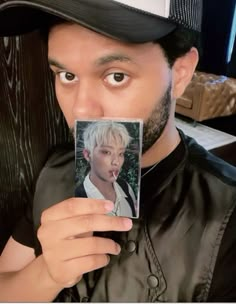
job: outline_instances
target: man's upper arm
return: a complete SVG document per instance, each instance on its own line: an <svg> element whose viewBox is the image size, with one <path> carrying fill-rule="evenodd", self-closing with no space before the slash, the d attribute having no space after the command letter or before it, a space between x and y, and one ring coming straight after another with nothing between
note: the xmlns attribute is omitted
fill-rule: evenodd
<svg viewBox="0 0 236 304"><path fill-rule="evenodd" d="M27 265L33 260L35 259L34 250L33 248L28 247L21 244L16 241L11 237L8 241L0 257L0 272L12 272L17 271L24 268Z"/></svg>
<svg viewBox="0 0 236 304"><path fill-rule="evenodd" d="M213 279L208 298L208 302L236 302L236 261L235 263L236 256L236 208L231 217L224 234L221 245L219 253L217 259L215 269L213 275Z"/></svg>

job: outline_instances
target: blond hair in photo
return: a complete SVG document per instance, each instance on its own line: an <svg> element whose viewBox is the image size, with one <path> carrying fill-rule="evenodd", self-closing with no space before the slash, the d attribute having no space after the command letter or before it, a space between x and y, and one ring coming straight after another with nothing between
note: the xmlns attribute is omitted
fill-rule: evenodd
<svg viewBox="0 0 236 304"><path fill-rule="evenodd" d="M129 144L132 139L129 134L126 128L123 124L116 122L103 120L105 121L100 121L89 124L86 128L83 134L84 148L90 152L93 152L94 148L98 146L108 145L115 142L116 144L120 144L126 148Z"/></svg>

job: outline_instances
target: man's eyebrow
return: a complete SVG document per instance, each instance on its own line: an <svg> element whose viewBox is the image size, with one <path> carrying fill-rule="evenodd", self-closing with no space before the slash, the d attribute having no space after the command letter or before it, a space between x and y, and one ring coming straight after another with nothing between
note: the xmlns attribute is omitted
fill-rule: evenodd
<svg viewBox="0 0 236 304"><path fill-rule="evenodd" d="M112 55L107 55L100 58L96 60L95 64L99 66L102 65L103 65L117 61L122 62L134 62L131 58L125 55L121 54L110 54ZM48 58L48 62L50 66L52 66L56 67L60 69L66 70L66 67L62 64L60 63L56 60L52 58Z"/></svg>
<svg viewBox="0 0 236 304"><path fill-rule="evenodd" d="M114 149L114 146L108 145L101 145L101 147L105 148L109 148ZM120 150L125 150L126 148L125 147L121 147L121 148L118 149Z"/></svg>
<svg viewBox="0 0 236 304"><path fill-rule="evenodd" d="M50 58L48 58L48 62L50 66L52 66L56 67L60 69L66 70L66 67L62 64L60 64L57 60Z"/></svg>
<svg viewBox="0 0 236 304"><path fill-rule="evenodd" d="M99 65L103 65L117 61L124 62L133 62L133 60L129 57L127 55L121 54L109 54L111 55L107 55L100 58L96 60L96 65L101 66Z"/></svg>

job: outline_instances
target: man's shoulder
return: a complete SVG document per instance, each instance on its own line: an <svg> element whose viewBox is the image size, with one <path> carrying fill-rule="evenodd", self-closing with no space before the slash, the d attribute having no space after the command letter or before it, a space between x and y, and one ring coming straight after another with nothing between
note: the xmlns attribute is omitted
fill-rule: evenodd
<svg viewBox="0 0 236 304"><path fill-rule="evenodd" d="M116 182L120 185L120 186L123 190L126 189L128 190L128 183L123 179L119 177L118 178Z"/></svg>
<svg viewBox="0 0 236 304"><path fill-rule="evenodd" d="M72 163L74 162L75 158L75 152L73 148L69 146L70 147L60 147L57 149L56 149L51 153L46 162L44 168L50 168L67 165L67 164Z"/></svg>
<svg viewBox="0 0 236 304"><path fill-rule="evenodd" d="M210 178L221 180L220 181L224 184L231 186L236 187L236 167L228 163L222 159L218 157L200 145L193 139L186 136L185 139L185 143L187 147L187 152L188 150L186 165L196 171L200 174L204 174Z"/></svg>
<svg viewBox="0 0 236 304"><path fill-rule="evenodd" d="M55 204L71 197L74 197L75 185L75 166L74 151L69 149L58 149L49 157L38 178L36 185L33 204L33 209L34 221L37 227L40 222L40 218L42 211Z"/></svg>

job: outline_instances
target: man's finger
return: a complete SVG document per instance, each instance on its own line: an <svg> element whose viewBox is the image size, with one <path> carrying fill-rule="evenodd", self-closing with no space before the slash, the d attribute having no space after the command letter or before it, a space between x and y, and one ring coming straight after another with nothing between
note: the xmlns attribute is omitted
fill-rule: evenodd
<svg viewBox="0 0 236 304"><path fill-rule="evenodd" d="M95 232L95 231L99 232L108 231L129 231L132 227L132 220L128 218L119 217L115 216L111 216L100 214L94 214L90 215L83 215L71 218L67 218L62 220L58 220L55 225L55 221L49 221L40 226L38 230L38 237L42 243L45 239L45 244L49 236L56 236L56 240L68 239L72 239L78 237L82 234L90 232Z"/></svg>
<svg viewBox="0 0 236 304"><path fill-rule="evenodd" d="M67 261L62 264L59 272L56 264L52 267L49 268L49 272L54 281L64 287L67 287L75 285L81 278L81 276L85 273L101 268L105 266L109 263L110 260L109 255L105 254L94 254L96 255L92 255L81 257Z"/></svg>
<svg viewBox="0 0 236 304"><path fill-rule="evenodd" d="M93 199L85 198L71 198L56 204L49 208L45 210L42 214L41 219L41 223L43 223L49 221L54 221L81 215L90 214L104 214L108 213L113 210L114 206L112 202L104 200Z"/></svg>
<svg viewBox="0 0 236 304"><path fill-rule="evenodd" d="M104 254L108 254L117 255L119 254L121 249L119 244L112 240L107 238L95 237L87 237L89 238L84 238L69 240L65 240L59 243L56 249L59 253L60 251L60 260L62 261L66 261L89 255Z"/></svg>

